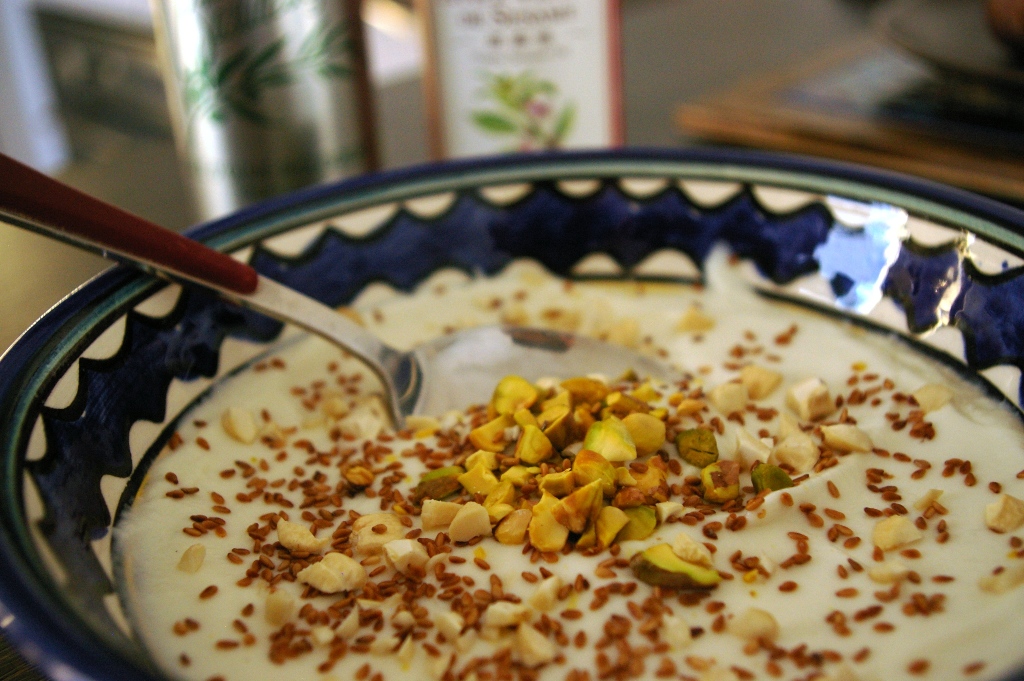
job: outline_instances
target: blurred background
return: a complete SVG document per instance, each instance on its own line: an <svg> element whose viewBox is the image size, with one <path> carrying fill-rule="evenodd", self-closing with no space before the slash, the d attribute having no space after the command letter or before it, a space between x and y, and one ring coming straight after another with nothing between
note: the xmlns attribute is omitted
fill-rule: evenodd
<svg viewBox="0 0 1024 681"><path fill-rule="evenodd" d="M988 33L981 0L621 0L625 138L627 145L672 147L710 143L749 146L820 155L893 168L965 187L1017 205L1024 203L1024 72ZM0 10L0 149L74 186L173 229L183 230L197 220L179 169L153 35L153 22L147 0L2 0ZM376 111L376 134L382 167L395 168L428 160L421 80L424 60L417 17L410 0L365 0L363 18ZM0 224L0 253L7 255L0 264L0 282L11 302L0 313L0 347L6 347L37 315L107 263Z"/></svg>

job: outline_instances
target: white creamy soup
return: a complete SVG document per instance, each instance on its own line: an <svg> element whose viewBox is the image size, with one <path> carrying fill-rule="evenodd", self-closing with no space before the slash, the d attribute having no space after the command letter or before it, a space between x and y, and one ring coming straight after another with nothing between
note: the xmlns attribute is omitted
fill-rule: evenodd
<svg viewBox="0 0 1024 681"><path fill-rule="evenodd" d="M127 609L141 640L161 668L174 677L204 680L301 679L535 679L577 681L605 679L992 679L1020 666L1024 588L1024 440L1018 416L951 370L896 340L785 304L768 302L717 275L706 289L664 284L564 283L528 263L516 263L500 276L456 286L426 286L415 294L359 311L366 326L392 344L406 348L452 329L502 321L593 334L661 357L685 370L685 379L672 385L608 377L555 377L537 382L504 380L492 404L411 421L408 429L393 432L373 396L380 390L364 367L316 338L294 343L220 386L184 419L117 530Z"/></svg>

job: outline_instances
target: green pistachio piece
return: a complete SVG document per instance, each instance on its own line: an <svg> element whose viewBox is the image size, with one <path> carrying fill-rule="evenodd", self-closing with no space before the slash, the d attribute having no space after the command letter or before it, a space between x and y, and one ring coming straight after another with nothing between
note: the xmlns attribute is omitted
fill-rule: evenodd
<svg viewBox="0 0 1024 681"><path fill-rule="evenodd" d="M537 388L524 378L514 375L510 375L503 378L496 387L492 396L491 405L495 413L501 415L512 414L517 410L523 408L530 408L536 401L538 397Z"/></svg>
<svg viewBox="0 0 1024 681"><path fill-rule="evenodd" d="M700 475L704 490L704 500L713 503L724 503L740 496L739 473L740 465L733 461L724 460L709 465L702 469Z"/></svg>
<svg viewBox="0 0 1024 681"><path fill-rule="evenodd" d="M695 428L679 432L676 438L676 444L681 458L686 462L699 468L703 468L717 461L719 456L716 437L713 431L703 428Z"/></svg>
<svg viewBox="0 0 1024 681"><path fill-rule="evenodd" d="M635 460L637 456L636 447L628 431L622 421L612 415L604 420L595 422L588 431L582 448L597 452L610 462L623 462Z"/></svg>
<svg viewBox="0 0 1024 681"><path fill-rule="evenodd" d="M466 472L461 466L450 466L430 471L423 475L413 492L414 501L419 502L425 499L432 499L441 500L461 490L462 486L458 478Z"/></svg>
<svg viewBox="0 0 1024 681"><path fill-rule="evenodd" d="M572 471L577 485L583 486L595 481L601 481L603 494L608 497L613 496L617 488L615 468L602 455L587 449L581 449L573 460Z"/></svg>
<svg viewBox="0 0 1024 681"><path fill-rule="evenodd" d="M764 490L775 491L794 486L792 480L788 474L781 468L774 465L761 463L751 470L751 479L755 492L759 493Z"/></svg>
<svg viewBox="0 0 1024 681"><path fill-rule="evenodd" d="M537 427L528 425L524 427L516 445L515 454L521 461L530 464L540 463L550 457L554 451L553 445L544 433Z"/></svg>
<svg viewBox="0 0 1024 681"><path fill-rule="evenodd" d="M661 586L673 588L706 589L713 589L722 581L718 571L688 562L678 557L667 543L653 546L634 555L630 562L631 569L638 580L653 586Z"/></svg>
<svg viewBox="0 0 1024 681"><path fill-rule="evenodd" d="M616 535L616 542L645 539L653 533L657 525L657 518L656 509L651 506L638 506L620 510L629 518L628 523Z"/></svg>

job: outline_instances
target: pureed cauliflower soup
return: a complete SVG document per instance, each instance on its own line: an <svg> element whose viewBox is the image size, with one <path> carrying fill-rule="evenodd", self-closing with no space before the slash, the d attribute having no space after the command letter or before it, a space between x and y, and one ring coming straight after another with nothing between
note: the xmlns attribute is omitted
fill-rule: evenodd
<svg viewBox="0 0 1024 681"><path fill-rule="evenodd" d="M290 344L219 387L181 422L116 532L126 606L140 638L160 667L174 677L203 680L300 679L472 679L827 679L995 678L1019 665L1024 573L1024 439L1018 415L949 368L896 339L751 293L723 257L713 258L707 288L665 284L565 282L524 261L495 277L452 286L433 284L360 313L367 327L395 346L408 347L455 328L503 322L569 330L640 348L684 369L684 380L670 386L631 376L552 376L533 383L511 375L497 384L490 404L411 420L400 433L390 429L371 372L315 337Z"/></svg>

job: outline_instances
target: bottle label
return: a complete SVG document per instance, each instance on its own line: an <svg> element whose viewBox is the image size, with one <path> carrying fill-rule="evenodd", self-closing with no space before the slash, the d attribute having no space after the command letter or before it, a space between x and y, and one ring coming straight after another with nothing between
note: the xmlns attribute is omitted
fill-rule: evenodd
<svg viewBox="0 0 1024 681"><path fill-rule="evenodd" d="M621 143L621 103L618 38L618 3L613 0L432 0L429 5L432 92L430 105L435 111L435 150L453 156L577 147L603 147Z"/></svg>

